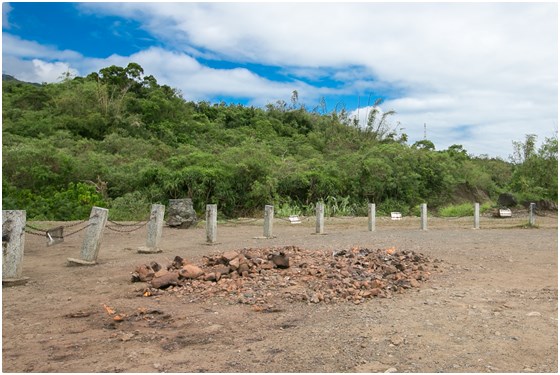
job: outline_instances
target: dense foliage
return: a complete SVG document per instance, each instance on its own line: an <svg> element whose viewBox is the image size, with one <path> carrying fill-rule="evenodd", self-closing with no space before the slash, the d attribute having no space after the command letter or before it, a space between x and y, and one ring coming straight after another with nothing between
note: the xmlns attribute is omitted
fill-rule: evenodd
<svg viewBox="0 0 560 375"><path fill-rule="evenodd" d="M231 104L185 101L177 90L157 83L154 77L146 76L139 64L131 63L126 68L111 66L84 77L67 77L57 84L33 85L12 80L3 82L2 209L25 209L29 218L64 220L85 219L92 205L110 207L112 218L143 219L151 203L166 203L171 198L192 197L197 212L202 212L208 203L217 203L221 214L227 217L260 213L265 204L274 204L280 214L311 213L317 200L325 201L329 214L366 215L367 202L375 202L381 214L397 210L407 214L416 212L419 204L425 202L432 208L468 201L476 194L493 199L502 191L512 191L527 199L557 199L557 138L547 139L540 149L536 148L534 135L513 145L520 157L510 162L494 158L470 156L459 144L442 151L435 151L433 143L426 140L407 145L407 136L389 127L390 111L380 115L375 109L369 113L367 126L359 127L344 110L328 113L320 106L311 111L299 104L295 91L290 104L281 101L259 108Z"/></svg>

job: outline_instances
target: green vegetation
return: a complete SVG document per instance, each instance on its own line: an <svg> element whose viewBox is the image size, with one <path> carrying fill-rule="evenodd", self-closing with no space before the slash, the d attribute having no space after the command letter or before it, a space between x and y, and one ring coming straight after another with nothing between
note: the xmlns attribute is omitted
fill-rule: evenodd
<svg viewBox="0 0 560 375"><path fill-rule="evenodd" d="M14 80L3 82L2 209L25 209L29 219L75 220L87 218L92 205L110 208L112 220L144 220L152 203L167 204L170 198L192 197L196 212L203 212L207 203L217 203L222 217L261 215L264 204L275 204L277 215L313 215L316 202L324 201L327 215L367 215L367 202L376 202L379 215L399 211L406 215L417 213L419 203L426 202L431 209L472 201L471 192L482 192L491 200L504 191L512 192L522 199L557 199L557 138L548 139L537 149L535 136L514 144L514 158L509 162L495 158L470 156L459 144L437 152L432 142L425 140L408 145L407 136L389 124L391 112L369 111L367 125L362 128L343 110L328 113L323 102L312 111L299 104L297 92L293 93L290 105L282 101L259 108L231 104L185 101L176 89L158 84L155 77L144 75L142 67L132 62L126 67L111 66L84 77L68 77L56 84L31 85ZM458 202L457 190L462 192Z"/></svg>
<svg viewBox="0 0 560 375"><path fill-rule="evenodd" d="M457 217L474 216L474 203L462 203L464 204L452 205L448 205L441 207L438 211L438 215L442 217ZM480 215L492 208L492 204L488 202L487 203L481 204L479 208L480 210Z"/></svg>

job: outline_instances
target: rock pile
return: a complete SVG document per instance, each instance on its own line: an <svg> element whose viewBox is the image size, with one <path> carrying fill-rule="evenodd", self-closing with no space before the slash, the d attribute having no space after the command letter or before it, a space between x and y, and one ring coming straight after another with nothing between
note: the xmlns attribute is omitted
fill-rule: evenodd
<svg viewBox="0 0 560 375"><path fill-rule="evenodd" d="M312 303L332 303L348 301L358 304L371 297L389 297L394 293L402 293L407 289L419 287L421 282L427 280L434 268L438 268L439 261L411 251L398 251L394 248L372 250L365 248L355 248L330 252L306 250L293 246L280 248L264 249L244 249L236 251L229 251L208 257L203 257L203 265L198 266L178 256L165 268L156 262L140 265L132 274L132 281L148 282L149 287L142 293L146 296L156 294L162 290L198 297L219 297L232 299L241 303L261 305L279 297L289 301L304 301Z"/></svg>

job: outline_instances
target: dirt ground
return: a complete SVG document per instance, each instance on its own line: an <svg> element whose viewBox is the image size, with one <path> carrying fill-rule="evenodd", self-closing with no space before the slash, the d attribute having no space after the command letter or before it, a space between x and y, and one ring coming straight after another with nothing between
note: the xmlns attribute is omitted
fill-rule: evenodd
<svg viewBox="0 0 560 375"><path fill-rule="evenodd" d="M48 247L44 238L26 234L23 275L31 278L26 285L2 288L2 372L376 372L558 372L558 217L537 217L537 229L522 228L527 218L497 219L482 217L480 230L472 230L472 219L430 219L427 232L420 230L420 218L404 218L401 222L378 217L375 232L367 232L367 218L326 218L324 235L315 235L314 218L295 226L277 218L274 224L274 239L258 239L263 233L262 220L218 223L218 245L207 246L204 225L186 231L164 227L161 245L163 254L137 254L136 249L146 243L146 227L129 234L105 230L97 266L67 267L66 258L79 258L83 232L67 238L64 243ZM358 305L348 302L335 304L277 301L272 312L256 311L249 306L218 298L198 298L170 293L149 297L141 296L146 283L131 283L131 273L138 265L154 260L168 265L176 255L196 261L204 255L245 248L275 247L293 245L305 249L332 251L357 246L411 250L443 261L442 267L420 286L388 299L372 298ZM103 308L103 303L129 318L116 324ZM58 223L32 223L46 229Z"/></svg>

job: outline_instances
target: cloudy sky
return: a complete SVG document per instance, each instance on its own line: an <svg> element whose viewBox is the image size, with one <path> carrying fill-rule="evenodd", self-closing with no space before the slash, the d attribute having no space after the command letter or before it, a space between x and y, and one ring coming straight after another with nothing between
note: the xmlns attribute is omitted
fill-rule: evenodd
<svg viewBox="0 0 560 375"><path fill-rule="evenodd" d="M293 91L298 90L300 103L312 111L324 98L328 111L344 108L355 116L364 117L370 104L380 97L384 101L380 109L397 111L390 121L409 135L409 144L424 138L424 123L427 137L440 150L459 143L471 154L506 158L512 153L512 140L523 140L526 134L537 134L540 141L558 132L558 3L294 3L114 3L29 3L11 2L2 4L2 71L24 81L56 82L65 71L82 76L110 65L126 66L131 61L137 62L160 83L180 89L186 100L221 101L261 106L281 100L289 103Z"/></svg>

